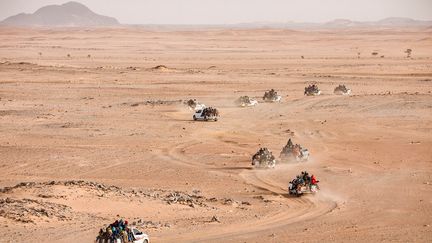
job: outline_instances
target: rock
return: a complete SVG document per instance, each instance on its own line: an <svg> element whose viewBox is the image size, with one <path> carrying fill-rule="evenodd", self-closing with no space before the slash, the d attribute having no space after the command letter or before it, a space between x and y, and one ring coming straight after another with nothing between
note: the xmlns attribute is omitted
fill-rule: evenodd
<svg viewBox="0 0 432 243"><path fill-rule="evenodd" d="M213 197L213 198L208 199L208 201L212 202L216 202L219 200L217 199Z"/></svg>
<svg viewBox="0 0 432 243"><path fill-rule="evenodd" d="M262 200L264 200L264 197L261 195L257 196L254 196L254 198Z"/></svg>
<svg viewBox="0 0 432 243"><path fill-rule="evenodd" d="M211 220L211 222L216 222L220 223L220 221L218 217L217 216L213 216Z"/></svg>

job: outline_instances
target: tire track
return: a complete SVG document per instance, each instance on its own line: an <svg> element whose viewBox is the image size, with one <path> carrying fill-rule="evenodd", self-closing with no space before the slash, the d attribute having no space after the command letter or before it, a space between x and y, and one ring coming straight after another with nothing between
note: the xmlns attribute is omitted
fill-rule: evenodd
<svg viewBox="0 0 432 243"><path fill-rule="evenodd" d="M195 232L186 233L182 235L170 236L165 237L164 240L171 241L185 241L189 242L210 241L217 241L232 240L233 238L260 234L266 231L282 229L296 222L310 220L330 212L338 205L333 201L319 201L303 197L299 198L289 196L286 188L279 183L274 181L266 175L257 170L249 170L243 169L237 174L248 184L267 192L271 195L281 197L281 208L276 210L275 212L262 218L235 225L237 227L232 227L232 225L223 226L216 229L207 229L200 231L201 235L197 237ZM179 165L210 169L218 173L227 174L231 172L225 172L220 170L216 167L203 164L191 157L186 156L183 152L203 142L219 142L219 140L206 137L206 141L202 141L203 137L201 132L198 140L197 131L191 134L188 140L178 144L170 148L164 148L163 150L170 161Z"/></svg>

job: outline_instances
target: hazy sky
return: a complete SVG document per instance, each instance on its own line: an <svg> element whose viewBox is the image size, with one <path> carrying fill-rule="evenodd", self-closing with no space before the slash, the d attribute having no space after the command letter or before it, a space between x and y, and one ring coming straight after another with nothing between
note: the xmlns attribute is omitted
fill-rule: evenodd
<svg viewBox="0 0 432 243"><path fill-rule="evenodd" d="M276 22L296 21L301 22L324 22L339 18L344 18L361 21L377 20L389 17L408 17L421 20L432 20L432 0L76 0L84 4L97 13L117 18L121 23L130 24L231 24L249 22L259 22L263 21ZM0 20L22 12L32 13L42 6L53 4L62 4L68 0L0 0Z"/></svg>

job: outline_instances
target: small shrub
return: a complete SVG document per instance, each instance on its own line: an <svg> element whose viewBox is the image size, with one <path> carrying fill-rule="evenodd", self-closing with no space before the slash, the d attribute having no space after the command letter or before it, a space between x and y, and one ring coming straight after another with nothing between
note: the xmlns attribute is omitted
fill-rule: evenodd
<svg viewBox="0 0 432 243"><path fill-rule="evenodd" d="M410 58L411 57L412 49L406 49L405 53L407 54L407 58Z"/></svg>

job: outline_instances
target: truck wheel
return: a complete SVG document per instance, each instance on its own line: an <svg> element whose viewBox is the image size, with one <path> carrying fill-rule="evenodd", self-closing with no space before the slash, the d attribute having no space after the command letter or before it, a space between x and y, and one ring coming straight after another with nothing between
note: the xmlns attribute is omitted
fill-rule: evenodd
<svg viewBox="0 0 432 243"><path fill-rule="evenodd" d="M218 121L217 117L216 119L215 117L214 121Z"/></svg>
<svg viewBox="0 0 432 243"><path fill-rule="evenodd" d="M144 243L148 243L148 240L146 239L142 242Z"/></svg>
<svg viewBox="0 0 432 243"><path fill-rule="evenodd" d="M193 120L196 121L197 119L195 115L193 115Z"/></svg>

